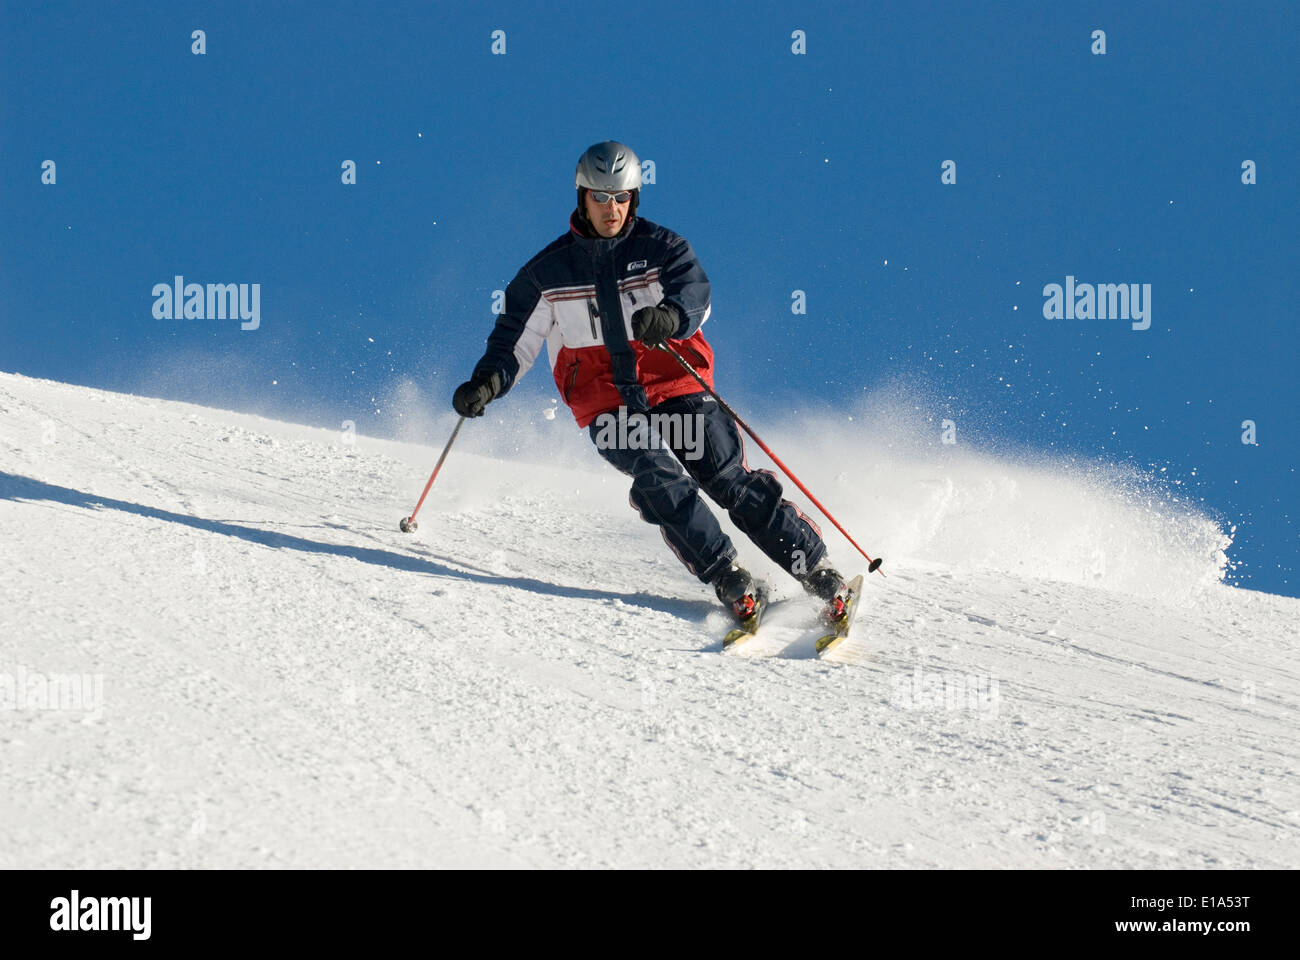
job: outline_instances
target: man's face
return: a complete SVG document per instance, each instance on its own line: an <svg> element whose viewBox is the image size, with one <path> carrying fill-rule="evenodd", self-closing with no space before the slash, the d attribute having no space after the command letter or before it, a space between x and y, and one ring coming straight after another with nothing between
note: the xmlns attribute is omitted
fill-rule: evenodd
<svg viewBox="0 0 1300 960"><path fill-rule="evenodd" d="M627 219L631 198L628 192L628 199L620 204L611 194L606 203L597 203L594 196L595 191L588 189L583 197L588 218L600 236L607 238L616 236L622 229Z"/></svg>

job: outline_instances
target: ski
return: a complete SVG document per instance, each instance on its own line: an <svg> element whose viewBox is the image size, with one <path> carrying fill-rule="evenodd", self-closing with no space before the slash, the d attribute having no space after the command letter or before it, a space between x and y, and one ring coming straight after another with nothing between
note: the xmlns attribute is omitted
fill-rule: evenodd
<svg viewBox="0 0 1300 960"><path fill-rule="evenodd" d="M833 632L819 638L816 642L816 651L819 658L823 657L841 644L847 637L858 607L863 583L863 576L859 575L848 583L844 595L844 609L838 620L833 621Z"/></svg>
<svg viewBox="0 0 1300 960"><path fill-rule="evenodd" d="M751 614L740 621L738 626L727 633L723 640L723 652L729 651L749 640L758 630L768 604L767 592L761 586L757 586L754 593L755 607Z"/></svg>

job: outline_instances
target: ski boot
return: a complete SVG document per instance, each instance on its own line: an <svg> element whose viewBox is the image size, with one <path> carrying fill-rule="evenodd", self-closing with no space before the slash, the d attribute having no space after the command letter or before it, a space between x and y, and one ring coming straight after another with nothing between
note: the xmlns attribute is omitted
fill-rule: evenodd
<svg viewBox="0 0 1300 960"><path fill-rule="evenodd" d="M832 624L841 620L845 614L846 606L847 583L841 574L833 567L828 559L824 557L811 571L799 580L805 591L823 600L827 605L823 613L825 620Z"/></svg>
<svg viewBox="0 0 1300 960"><path fill-rule="evenodd" d="M712 581L719 600L728 605L738 622L737 626L728 632L723 641L723 651L733 649L753 636L757 631L766 609L767 602L764 588L755 582L749 573L738 565L732 564Z"/></svg>
<svg viewBox="0 0 1300 960"><path fill-rule="evenodd" d="M713 580L714 589L719 600L730 607L737 619L743 622L754 615L760 599L759 593L751 576L744 568L732 563Z"/></svg>

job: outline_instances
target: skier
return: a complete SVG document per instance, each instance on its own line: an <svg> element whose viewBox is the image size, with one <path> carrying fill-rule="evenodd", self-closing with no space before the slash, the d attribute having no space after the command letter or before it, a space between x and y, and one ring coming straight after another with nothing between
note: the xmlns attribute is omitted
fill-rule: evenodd
<svg viewBox="0 0 1300 960"><path fill-rule="evenodd" d="M666 542L693 575L714 587L717 596L742 621L756 610L756 581L736 562L736 549L700 496L701 489L726 510L733 521L768 557L834 608L846 582L829 562L819 528L783 495L773 472L749 469L737 425L661 345L668 341L712 387L713 354L700 329L710 313L709 282L688 241L670 230L637 216L642 166L632 149L609 140L592 145L580 158L576 169L577 205L565 233L528 261L505 290L505 304L470 379L455 390L452 406L464 417L480 417L488 403L505 394L532 365L545 341L549 345L554 381L581 428L586 426L602 457L633 480L629 500L644 520L658 526ZM690 417L698 429L654 430L655 424L685 424ZM621 430L608 429L617 416ZM687 446L688 433L700 442Z"/></svg>

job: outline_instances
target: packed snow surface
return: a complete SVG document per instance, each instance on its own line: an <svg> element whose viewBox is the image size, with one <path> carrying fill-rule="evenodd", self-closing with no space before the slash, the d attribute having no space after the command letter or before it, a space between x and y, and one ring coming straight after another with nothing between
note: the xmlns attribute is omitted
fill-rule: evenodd
<svg viewBox="0 0 1300 960"><path fill-rule="evenodd" d="M0 867L120 868L143 867L1295 867L1299 848L1296 600L1224 586L1230 531L1170 490L1118 469L1012 459L872 433L870 412L834 425L775 424L769 441L868 551L884 555L886 576L872 575L852 639L823 662L813 656L815 606L739 536L740 557L784 598L749 648L722 654L722 609L627 504L627 480L604 465L565 413L535 415L510 396L465 427L410 535L398 533L455 421L435 418L412 444L0 373ZM866 564L826 522L833 558L850 575Z"/></svg>

